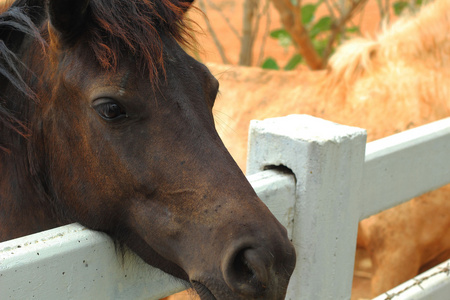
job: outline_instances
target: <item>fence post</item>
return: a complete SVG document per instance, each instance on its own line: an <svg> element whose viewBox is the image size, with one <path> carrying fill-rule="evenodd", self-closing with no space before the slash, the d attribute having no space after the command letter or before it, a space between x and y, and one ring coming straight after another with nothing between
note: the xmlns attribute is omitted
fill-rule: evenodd
<svg viewBox="0 0 450 300"><path fill-rule="evenodd" d="M325 299L350 299L358 223L361 212L358 202L358 198L363 172L366 138L366 130L342 125L305 115L292 115L288 117L268 119L261 121L252 121L249 136L249 149L247 171L249 175L274 166L284 165L293 171L296 179L296 196L293 233L293 240L297 253L297 265L290 282L286 299L298 300Z"/></svg>

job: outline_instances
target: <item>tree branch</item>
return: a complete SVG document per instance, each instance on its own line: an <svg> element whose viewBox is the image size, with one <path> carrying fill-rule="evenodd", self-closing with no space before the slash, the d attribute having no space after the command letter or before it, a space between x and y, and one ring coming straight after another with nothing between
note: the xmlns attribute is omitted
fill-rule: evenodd
<svg viewBox="0 0 450 300"><path fill-rule="evenodd" d="M264 7L261 13L266 15L266 21L265 28L260 47L259 56L256 64L259 66L262 64L264 57L265 44L268 36L269 36L270 32L271 19L269 9L270 4L270 0L266 0L265 6Z"/></svg>
<svg viewBox="0 0 450 300"><path fill-rule="evenodd" d="M218 7L215 3L210 0L206 0L208 4L211 8L219 13L227 24L231 30L240 41L241 37L238 31L233 25L230 20L223 12L223 10Z"/></svg>
<svg viewBox="0 0 450 300"><path fill-rule="evenodd" d="M339 33L340 33L344 30L345 26L358 11L361 8L365 5L368 0L353 0L350 7L345 13L346 14L341 15L340 19L334 21L332 27L331 34L329 38L327 46L323 53L323 58L324 62L328 61L329 56L331 55L331 51L334 43ZM344 11L344 9L341 10Z"/></svg>
<svg viewBox="0 0 450 300"><path fill-rule="evenodd" d="M330 15L333 20L337 19L336 18L336 15L335 14L332 6L329 2L329 0L324 0L325 5L326 5Z"/></svg>
<svg viewBox="0 0 450 300"><path fill-rule="evenodd" d="M253 54L252 52L254 41L254 33L253 20L258 8L258 0L244 0L243 17L243 22L241 44L241 48L239 60L239 65L250 66L252 63Z"/></svg>
<svg viewBox="0 0 450 300"><path fill-rule="evenodd" d="M288 0L272 0L272 2L279 13L281 21L284 27L290 34L293 40L295 46L297 50L302 56L309 68L314 70L318 69L322 69L324 66L323 61L313 46L312 42L307 31L304 27L301 20L301 15L293 4Z"/></svg>
<svg viewBox="0 0 450 300"><path fill-rule="evenodd" d="M206 16L206 8L203 0L199 0L199 5L200 9L204 12L203 16L207 27L207 29L213 39L214 42L218 50L224 64L229 64L229 61L225 54L225 53L224 49L217 36L209 21L209 20Z"/></svg>

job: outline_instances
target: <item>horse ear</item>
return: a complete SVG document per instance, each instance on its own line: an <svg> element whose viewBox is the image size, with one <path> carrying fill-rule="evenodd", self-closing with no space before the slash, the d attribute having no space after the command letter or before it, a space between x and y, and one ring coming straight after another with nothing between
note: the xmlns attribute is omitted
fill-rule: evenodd
<svg viewBox="0 0 450 300"><path fill-rule="evenodd" d="M82 32L87 15L90 0L48 0L48 13L51 25L58 35L58 38L63 42L68 42Z"/></svg>

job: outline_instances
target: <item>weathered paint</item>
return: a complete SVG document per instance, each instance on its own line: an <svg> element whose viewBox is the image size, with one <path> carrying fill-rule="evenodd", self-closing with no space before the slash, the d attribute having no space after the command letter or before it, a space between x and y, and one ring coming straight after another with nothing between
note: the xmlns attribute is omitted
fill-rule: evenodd
<svg viewBox="0 0 450 300"><path fill-rule="evenodd" d="M406 282L375 298L372 300L446 300L450 298L450 260L448 260Z"/></svg>
<svg viewBox="0 0 450 300"><path fill-rule="evenodd" d="M438 188L450 182L450 118L447 118L393 135L367 144L366 153L362 194L361 198L364 199L360 220L397 205L430 191Z"/></svg>
<svg viewBox="0 0 450 300"><path fill-rule="evenodd" d="M348 299L351 291L359 209L357 196L363 172L364 156L366 141L366 133L363 129L341 125L306 115L292 115L282 118L275 118L262 121L252 121L250 126L249 151L247 169L248 174L260 171L270 166L282 165L292 170L296 180L296 202L294 208L295 218L293 232L293 240L297 253L297 264L288 289L287 299L297 300L302 299Z"/></svg>
<svg viewBox="0 0 450 300"><path fill-rule="evenodd" d="M277 170L273 169L260 172L247 176L248 179L258 195L280 222L288 231L288 237L292 240L293 236L294 218L295 196L296 191L295 184L295 179L292 173Z"/></svg>
<svg viewBox="0 0 450 300"><path fill-rule="evenodd" d="M182 290L185 286L181 281L145 264L140 258L129 251L123 257L117 255L115 246L111 239L105 234L89 230L78 224L72 224L66 226L0 243L0 299L7 299L150 299L158 299L172 293Z"/></svg>
<svg viewBox="0 0 450 300"><path fill-rule="evenodd" d="M293 240L297 253L297 266L291 279L287 298L292 300L315 299L350 299L358 223L362 218L402 203L413 197L437 188L450 182L450 118L391 136L368 144L366 149L364 130L337 124L305 115L292 115L287 117L268 119L261 121L252 121L250 131L247 169L250 174L260 171L270 166L282 165L291 169L296 179L296 197L293 233Z"/></svg>

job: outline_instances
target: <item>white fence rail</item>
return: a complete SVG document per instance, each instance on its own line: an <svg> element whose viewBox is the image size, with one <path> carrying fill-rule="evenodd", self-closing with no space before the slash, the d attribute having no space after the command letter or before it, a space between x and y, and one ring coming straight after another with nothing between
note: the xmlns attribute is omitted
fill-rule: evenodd
<svg viewBox="0 0 450 300"><path fill-rule="evenodd" d="M360 220L370 215L402 203L413 197L437 188L450 182L450 118L433 123L367 144L366 148L366 135L364 130L337 124L308 116L293 115L286 117L251 122L249 155L247 169L250 174L259 172L271 166L283 165L291 169L296 179L296 199L293 207L294 213L294 225L291 230L297 253L297 266L290 283L287 299L350 299L356 242L357 226ZM415 296L410 299L447 299L438 297L437 290L430 296ZM450 289L448 282L445 289Z"/></svg>
<svg viewBox="0 0 450 300"><path fill-rule="evenodd" d="M157 269L146 264L135 255L128 252L123 258L116 253L115 245L109 237L104 234L89 230L78 224L72 224L40 233L5 242L0 244L0 299L43 299L47 300L76 299L84 300L91 299L158 299L184 289L183 283Z"/></svg>
<svg viewBox="0 0 450 300"><path fill-rule="evenodd" d="M340 125L305 115L294 115L286 117L252 122L249 144L248 178L259 195L277 217L287 228L296 248L298 257L296 269L290 283L287 299L297 300L302 299L350 299L358 221L365 217L401 203L411 198L450 182L450 118L380 140L366 145L366 134L362 129ZM88 230L77 224L67 226L5 242L0 244L0 299L158 299L183 289L184 283L147 265L130 252L123 257L118 256L113 242L106 235ZM398 299L445 299L450 293L450 275L442 271L448 262L421 275L417 279L396 288L389 295L405 290ZM290 169L292 174L267 169L281 165ZM384 294L375 300L387 299Z"/></svg>

